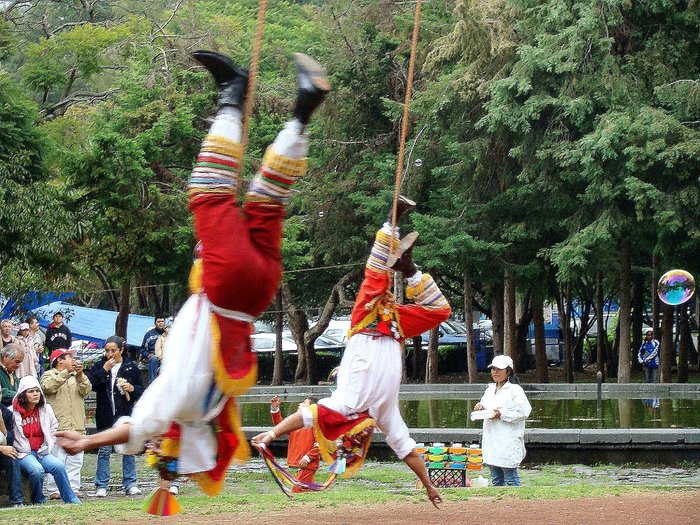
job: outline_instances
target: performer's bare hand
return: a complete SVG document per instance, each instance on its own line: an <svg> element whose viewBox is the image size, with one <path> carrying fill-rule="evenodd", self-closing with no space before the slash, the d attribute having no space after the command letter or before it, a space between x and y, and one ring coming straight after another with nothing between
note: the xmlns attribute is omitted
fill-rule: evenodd
<svg viewBox="0 0 700 525"><path fill-rule="evenodd" d="M281 401L281 399L279 395L274 395L270 401L271 408L274 409L279 409Z"/></svg>
<svg viewBox="0 0 700 525"><path fill-rule="evenodd" d="M103 367L105 371L110 371L116 363L116 362L114 358L110 358L104 363Z"/></svg>
<svg viewBox="0 0 700 525"><path fill-rule="evenodd" d="M483 405L479 402L474 406L474 410L483 410Z"/></svg>
<svg viewBox="0 0 700 525"><path fill-rule="evenodd" d="M73 455L87 449L89 445L88 437L86 435L73 431L59 431L55 433L58 443L68 454Z"/></svg>
<svg viewBox="0 0 700 525"><path fill-rule="evenodd" d="M267 446L272 442L272 437L269 432L264 432L254 436L251 440L252 445L263 445Z"/></svg>
<svg viewBox="0 0 700 525"><path fill-rule="evenodd" d="M429 499L434 506L438 509L440 509L438 505L442 503L442 501L441 497L436 489L431 485L430 485L426 488L428 495Z"/></svg>
<svg viewBox="0 0 700 525"><path fill-rule="evenodd" d="M134 390L134 386L128 382L126 381L121 384L121 388L126 392L133 392Z"/></svg>
<svg viewBox="0 0 700 525"><path fill-rule="evenodd" d="M305 456L301 458L299 462L299 468L303 469L307 467L310 462L310 459L306 456Z"/></svg>

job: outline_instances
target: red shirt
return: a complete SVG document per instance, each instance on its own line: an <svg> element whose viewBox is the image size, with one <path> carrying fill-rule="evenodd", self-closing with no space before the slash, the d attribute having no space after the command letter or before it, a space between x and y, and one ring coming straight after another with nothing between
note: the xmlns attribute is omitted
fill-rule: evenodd
<svg viewBox="0 0 700 525"><path fill-rule="evenodd" d="M38 451L44 441L44 436L39 417L39 407L34 407L33 411L28 411L15 402L13 405L15 410L18 410L22 417L21 422L23 434L28 440L32 451Z"/></svg>

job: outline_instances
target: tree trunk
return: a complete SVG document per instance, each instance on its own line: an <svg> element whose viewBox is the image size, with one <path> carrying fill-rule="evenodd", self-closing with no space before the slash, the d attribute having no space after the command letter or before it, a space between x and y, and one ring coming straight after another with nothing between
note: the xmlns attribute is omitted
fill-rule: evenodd
<svg viewBox="0 0 700 525"><path fill-rule="evenodd" d="M503 308L504 312L503 319L503 338L504 354L510 357L515 361L516 359L516 315L515 308L516 298L514 277L511 269L506 268L504 271L504 295Z"/></svg>
<svg viewBox="0 0 700 525"><path fill-rule="evenodd" d="M689 348L692 344L692 339L690 333L690 329L688 311L687 305L681 305L679 308L679 324L678 322L679 340L678 367L678 374L677 383L688 383L688 366Z"/></svg>
<svg viewBox="0 0 700 525"><path fill-rule="evenodd" d="M557 302L557 306L559 314L560 329L562 334L564 351L564 378L566 382L574 383L573 365L572 340L570 327L571 315L571 283L565 283L563 290L560 285L559 296Z"/></svg>
<svg viewBox="0 0 700 525"><path fill-rule="evenodd" d="M660 323L660 301L658 295L658 266L659 264L657 255L652 255L651 295L652 309L652 328L654 333L654 337L657 338L659 333Z"/></svg>
<svg viewBox="0 0 700 525"><path fill-rule="evenodd" d="M535 342L535 355L536 377L538 383L549 383L548 370L548 365L546 351L545 326L543 307L543 303L540 297L533 297L531 300L532 306L534 330Z"/></svg>
<svg viewBox="0 0 700 525"><path fill-rule="evenodd" d="M513 358L516 372L523 373L527 371L529 366L528 342L529 328L532 318L532 310L530 302L531 291L528 290L517 303L516 308L516 350Z"/></svg>
<svg viewBox="0 0 700 525"><path fill-rule="evenodd" d="M170 307L170 285L166 284L163 285L161 298L160 311L163 315L168 316L172 315L172 311Z"/></svg>
<svg viewBox="0 0 700 525"><path fill-rule="evenodd" d="M120 292L119 311L115 323L115 334L126 339L128 328L128 322L130 307L130 278L127 278L122 284Z"/></svg>
<svg viewBox="0 0 700 525"><path fill-rule="evenodd" d="M276 295L275 302L275 315L276 321L275 326L276 342L273 369L272 386L278 386L283 384L284 366L284 361L282 349L283 307L281 289L279 289Z"/></svg>
<svg viewBox="0 0 700 525"><path fill-rule="evenodd" d="M631 356L630 343L630 316L631 306L630 283L631 266L630 247L630 242L629 238L623 238L620 243L620 274L619 293L620 305L619 316L620 338L617 381L619 383L630 383L630 360Z"/></svg>
<svg viewBox="0 0 700 525"><path fill-rule="evenodd" d="M696 316L696 325L699 329L697 338L696 351L698 356L697 363L698 367L700 367L700 293L696 293L696 310L695 308Z"/></svg>
<svg viewBox="0 0 700 525"><path fill-rule="evenodd" d="M631 352L634 352L641 347L643 336L642 332L643 328L643 321L645 304L644 303L644 294L645 282L644 275L640 273L635 273L633 281L632 310L632 341ZM631 369L640 372L643 368L636 358L631 358Z"/></svg>
<svg viewBox="0 0 700 525"><path fill-rule="evenodd" d="M412 363L412 369L411 378L416 381L425 376L425 372L426 360L423 349L423 339L418 335L417 337L412 338L413 347L414 349Z"/></svg>
<svg viewBox="0 0 700 525"><path fill-rule="evenodd" d="M473 306L471 286L471 282L466 272L464 275L464 298L465 320L465 327L467 332L466 341L466 354L468 378L468 383L476 383L478 379L478 373L476 357L476 352L473 328Z"/></svg>
<svg viewBox="0 0 700 525"><path fill-rule="evenodd" d="M673 329L674 307L669 305L664 304L662 308L660 350L660 383L672 383L672 367L675 355L673 344Z"/></svg>
<svg viewBox="0 0 700 525"><path fill-rule="evenodd" d="M439 335L439 330L438 327L431 329L429 341L427 365L425 377L425 383L436 383L439 373L439 355L438 351Z"/></svg>
<svg viewBox="0 0 700 525"><path fill-rule="evenodd" d="M315 338L310 342L305 342L306 350L305 348L307 379L307 384L312 385L317 385L319 381L318 359L317 359L315 347Z"/></svg>
<svg viewBox="0 0 700 525"><path fill-rule="evenodd" d="M600 273L596 273L596 280L595 303L595 313L597 326L596 347L596 359L597 369L602 375L603 382L605 382L606 376L605 358L607 343L607 336L606 325L604 317L604 304L602 286Z"/></svg>
<svg viewBox="0 0 700 525"><path fill-rule="evenodd" d="M504 323L503 318L504 314L503 295L503 291L499 283L494 285L492 295L492 310L491 314L492 324L493 349L494 355L499 355L504 353Z"/></svg>

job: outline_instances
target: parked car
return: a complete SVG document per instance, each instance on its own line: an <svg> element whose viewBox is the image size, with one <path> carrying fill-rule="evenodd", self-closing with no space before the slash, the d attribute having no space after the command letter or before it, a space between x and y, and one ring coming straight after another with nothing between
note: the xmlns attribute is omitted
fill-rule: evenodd
<svg viewBox="0 0 700 525"><path fill-rule="evenodd" d="M251 335L254 351L261 353L270 352L274 352L276 347L276 333L264 332ZM345 344L332 338L322 335L315 340L315 349L318 351L341 351L345 348ZM282 334L282 352L297 352L297 345L290 331L284 331Z"/></svg>
<svg viewBox="0 0 700 525"><path fill-rule="evenodd" d="M253 350L258 353L274 352L276 348L276 334L269 332L263 332L251 335L251 339L253 344ZM297 348L296 344L291 336L282 336L282 352L296 352Z"/></svg>

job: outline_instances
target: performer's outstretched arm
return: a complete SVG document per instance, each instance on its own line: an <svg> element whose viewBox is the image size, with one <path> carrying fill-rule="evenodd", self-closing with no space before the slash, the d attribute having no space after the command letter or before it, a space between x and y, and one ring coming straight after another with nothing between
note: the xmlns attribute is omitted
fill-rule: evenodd
<svg viewBox="0 0 700 525"><path fill-rule="evenodd" d="M59 431L55 433L59 445L71 455L87 450L94 449L104 446L111 445L123 444L128 442L130 424L126 423L92 435L87 435L72 431Z"/></svg>
<svg viewBox="0 0 700 525"><path fill-rule="evenodd" d="M293 431L300 429L304 426L302 414L299 411L289 416L288 416L278 424L271 430L259 434L252 438L251 442L255 445L261 444L266 446L275 439L283 435L288 434Z"/></svg>

